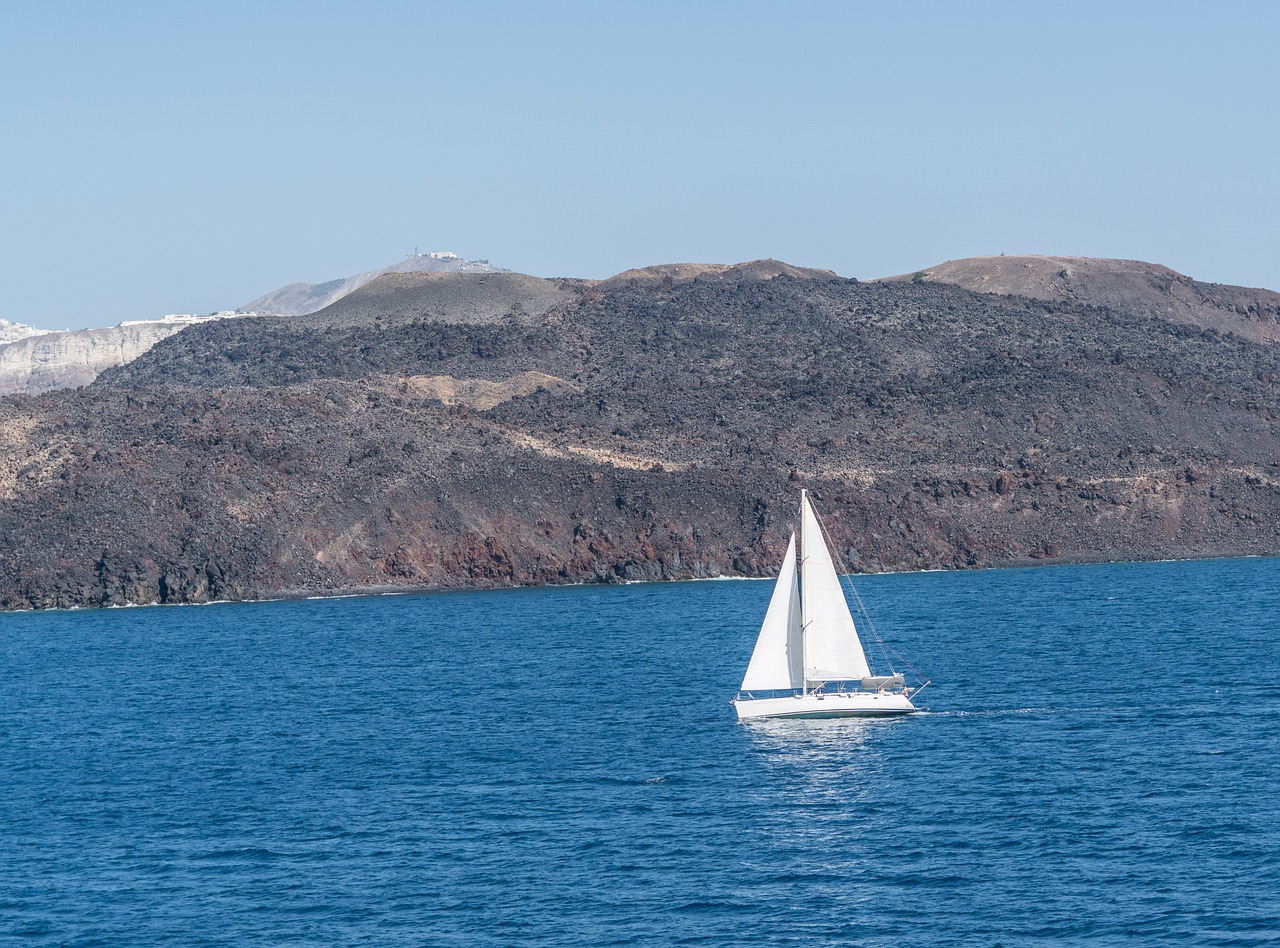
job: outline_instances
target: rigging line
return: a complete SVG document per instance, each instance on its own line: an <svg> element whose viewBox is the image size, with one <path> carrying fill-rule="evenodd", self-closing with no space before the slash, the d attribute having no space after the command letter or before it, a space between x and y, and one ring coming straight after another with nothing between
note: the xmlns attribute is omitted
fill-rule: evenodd
<svg viewBox="0 0 1280 948"><path fill-rule="evenodd" d="M924 686L931 683L931 680L916 668L900 653L895 649L877 638L877 640L885 651L890 653L908 669L912 674L925 683L917 690L922 690Z"/></svg>
<svg viewBox="0 0 1280 948"><path fill-rule="evenodd" d="M845 578L848 587L857 601L860 612L865 619L868 627L880 653L880 658L884 660L890 672L896 674L893 657L902 658L895 650L890 649L879 634L877 629L856 588L846 574Z"/></svg>
<svg viewBox="0 0 1280 948"><path fill-rule="evenodd" d="M853 594L860 612L865 619L868 627L890 672L896 674L893 663L895 658L919 679L927 683L931 681L895 649L888 645L880 636L874 622L849 574L838 574L844 584ZM811 506L814 517L829 549L835 549L825 525L815 509Z"/></svg>

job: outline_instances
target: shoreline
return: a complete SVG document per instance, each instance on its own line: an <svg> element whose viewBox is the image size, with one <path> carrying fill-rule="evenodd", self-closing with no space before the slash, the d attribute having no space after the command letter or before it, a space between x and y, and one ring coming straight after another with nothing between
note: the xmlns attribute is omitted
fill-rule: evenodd
<svg viewBox="0 0 1280 948"><path fill-rule="evenodd" d="M659 585L679 583L774 580L774 575L751 576L734 574L718 574L710 576L692 576L661 579L627 580L616 579L567 581L562 583L425 585L384 584L365 586L334 587L330 589L282 589L271 595L237 599L213 599L197 602L134 602L22 608L0 610L0 616L40 613L98 612L135 609L206 606L384 597L589 587ZM1202 552L1184 557L1153 556L1149 557L1119 558L1078 554L1036 559L1029 557L1005 564L954 568L936 567L855 572L838 574L854 581L862 577L940 573L952 574L1012 570L1037 570L1049 568L1160 563L1188 563L1232 560L1280 558L1280 553L1232 553L1215 554Z"/></svg>

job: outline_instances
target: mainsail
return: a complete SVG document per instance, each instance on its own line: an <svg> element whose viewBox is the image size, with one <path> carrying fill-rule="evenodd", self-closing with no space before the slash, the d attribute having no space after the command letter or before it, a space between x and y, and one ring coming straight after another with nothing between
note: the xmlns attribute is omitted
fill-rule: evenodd
<svg viewBox="0 0 1280 948"><path fill-rule="evenodd" d="M797 583L796 556L796 536L792 534L756 644L741 687L743 691L759 691L803 688L803 667L800 631L800 601Z"/></svg>
<svg viewBox="0 0 1280 948"><path fill-rule="evenodd" d="M869 667L833 563L807 493L802 492L800 582L802 598L804 649L804 678L810 682L842 680L860 680L870 675Z"/></svg>

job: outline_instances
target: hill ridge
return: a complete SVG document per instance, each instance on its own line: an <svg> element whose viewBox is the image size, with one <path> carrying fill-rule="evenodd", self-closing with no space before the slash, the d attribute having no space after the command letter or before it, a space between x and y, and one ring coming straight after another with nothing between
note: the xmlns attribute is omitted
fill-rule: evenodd
<svg viewBox="0 0 1280 948"><path fill-rule="evenodd" d="M447 251L415 253L387 266L316 284L302 283L291 283L262 295L238 308L242 312L292 316L304 316L329 306L358 289L378 278L390 273L493 273L508 272L490 264L487 260L469 260Z"/></svg>
<svg viewBox="0 0 1280 948"><path fill-rule="evenodd" d="M944 282L977 292L1024 296L1047 301L1086 303L1155 316L1220 332L1232 332L1256 341L1272 343L1280 341L1280 292L1197 281L1164 265L1123 259L1023 254L955 259L908 274L881 278L881 282Z"/></svg>

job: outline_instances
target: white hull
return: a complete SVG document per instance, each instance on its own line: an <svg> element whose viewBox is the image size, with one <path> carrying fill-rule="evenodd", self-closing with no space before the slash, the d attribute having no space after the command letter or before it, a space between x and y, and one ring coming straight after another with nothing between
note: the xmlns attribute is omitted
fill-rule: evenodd
<svg viewBox="0 0 1280 948"><path fill-rule="evenodd" d="M906 695L899 693L859 692L812 694L761 699L739 698L732 701L739 719L770 718L814 719L819 718L887 716L907 714L917 710Z"/></svg>

